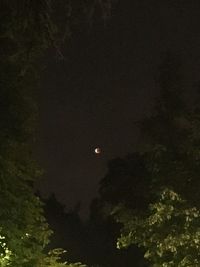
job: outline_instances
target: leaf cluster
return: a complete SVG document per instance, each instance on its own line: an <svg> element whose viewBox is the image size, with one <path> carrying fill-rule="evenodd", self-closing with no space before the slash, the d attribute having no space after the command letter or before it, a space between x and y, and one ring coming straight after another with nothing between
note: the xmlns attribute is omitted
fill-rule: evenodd
<svg viewBox="0 0 200 267"><path fill-rule="evenodd" d="M138 216L132 213L123 209L119 210L119 221L124 225L121 236L118 240L118 248L126 247L132 244L136 244L140 247L144 247L146 251L144 257L148 259L152 264L153 267L160 266L173 267L177 266L181 267L192 266L199 266L200 262L200 255L199 251L200 243L200 211L194 207L190 207L178 194L171 190L167 189L161 192L159 200L149 206L149 209L144 216Z"/></svg>

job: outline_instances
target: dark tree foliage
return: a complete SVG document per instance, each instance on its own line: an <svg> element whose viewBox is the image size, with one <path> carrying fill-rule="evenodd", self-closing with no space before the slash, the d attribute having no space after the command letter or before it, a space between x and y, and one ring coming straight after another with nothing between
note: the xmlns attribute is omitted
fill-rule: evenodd
<svg viewBox="0 0 200 267"><path fill-rule="evenodd" d="M118 267L125 265L128 267L134 266L141 267L146 267L147 265L143 257L143 251L135 246L131 246L124 250L118 250L116 246L116 241L119 236L122 225L118 223L110 216L105 216L105 204L101 200L97 199L92 202L91 208L91 215L90 220L88 226L90 233L90 239L92 242L93 248L92 252L93 258L93 263L99 263L100 266L105 267L115 266ZM108 210L107 206L106 210Z"/></svg>
<svg viewBox="0 0 200 267"><path fill-rule="evenodd" d="M129 155L124 158L118 158L113 160L108 163L108 171L106 175L100 183L100 196L104 201L109 203L113 206L122 203L129 207L134 209L143 210L148 205L150 196L150 183L148 178L149 174L148 168L145 166L144 159L143 155L136 153L134 153Z"/></svg>
<svg viewBox="0 0 200 267"><path fill-rule="evenodd" d="M36 163L32 154L32 150L35 139L35 126L37 110L34 98L34 93L39 81L39 73L41 69L39 60L47 48L53 47L61 57L61 45L69 35L71 29L85 18L94 13L95 7L100 6L106 13L110 8L109 1L88 1L22 0L10 0L12 1L1 0L0 3L0 168L0 266L38 267L79 266L79 264L72 265L60 262L60 256L61 250L56 250L46 253L46 247L52 232L49 227L44 216L43 206L39 198L34 195L33 188L33 184L41 172Z"/></svg>
<svg viewBox="0 0 200 267"><path fill-rule="evenodd" d="M160 188L165 187L171 188L177 192L193 205L197 205L199 208L200 202L199 195L195 189L200 187L198 175L200 166L199 149L199 116L198 105L188 106L187 103L187 99L183 98L184 88L181 78L181 65L176 57L172 57L172 54L167 54L162 65L161 66L158 84L161 90L160 97L157 101L154 114L150 117L141 122L141 130L145 143L143 155L145 156L145 163L152 175L151 181L153 190L158 193Z"/></svg>
<svg viewBox="0 0 200 267"><path fill-rule="evenodd" d="M156 102L155 110L151 116L146 118L138 123L141 130L142 142L140 150L122 159L116 159L111 161L108 165L108 171L106 175L100 183L100 196L102 201L107 202L112 205L122 204L139 211L146 208L150 202L155 200L156 194L161 188L166 186L173 189L181 194L186 199L196 205L200 205L198 194L193 188L199 187L199 181L198 176L199 170L199 118L198 105L189 107L185 104L183 96L183 89L180 77L180 64L177 58L168 53L164 58L157 81L160 88L160 95Z"/></svg>
<svg viewBox="0 0 200 267"><path fill-rule="evenodd" d="M68 259L73 262L74 261L79 261L83 262L87 259L84 255L88 241L86 237L85 226L81 220L79 216L78 211L76 207L72 210L66 211L65 206L58 202L54 195L51 195L48 199L44 200L45 205L44 208L45 216L50 226L54 233L51 237L51 241L48 247L52 249L55 247L61 246L63 248L67 251L67 255L63 255L63 258Z"/></svg>
<svg viewBox="0 0 200 267"><path fill-rule="evenodd" d="M199 128L199 113L198 106L188 106L183 96L184 88L181 78L181 64L177 56L167 53L163 59L160 68L160 73L157 78L157 84L160 89L160 95L156 102L154 113L139 123L143 144L140 150L132 155L124 158L113 160L108 166L108 172L100 184L100 210L104 210L108 214L116 216L117 222L123 225L121 238L119 240L119 247L125 247L135 244L146 250L145 257L149 259L153 266L198 266L199 262L198 247L199 242L198 233L199 208L200 202L198 189L200 188L199 180L200 166L199 148L200 143Z"/></svg>
<svg viewBox="0 0 200 267"><path fill-rule="evenodd" d="M129 248L126 250L118 250L116 247L115 241L119 234L120 229L120 225L118 225L110 218L105 220L99 212L98 203L93 202L93 207L92 218L87 221L81 221L76 207L70 211L66 211L63 205L59 203L53 195L45 201L44 211L45 209L45 216L50 224L50 228L54 231L54 235L51 237L51 241L48 248L51 249L60 245L67 251L67 256L63 255L63 259L67 259L71 261L80 261L85 263L89 266L108 267L112 266L121 267L125 262L127 267L132 266L134 261L138 267L146 266L143 263L142 253L138 249Z"/></svg>
<svg viewBox="0 0 200 267"><path fill-rule="evenodd" d="M75 1L67 0L12 0L10 1L2 0L0 4L1 12L1 19L3 22L2 37L7 39L16 45L10 51L10 56L15 60L24 60L26 64L32 63L36 55L41 54L45 49L53 46L57 51L58 55L62 57L61 47L68 39L71 33L75 28L80 27L81 24L86 23L96 16L97 11L99 10L101 15L106 18L110 15L113 0L79 0Z"/></svg>

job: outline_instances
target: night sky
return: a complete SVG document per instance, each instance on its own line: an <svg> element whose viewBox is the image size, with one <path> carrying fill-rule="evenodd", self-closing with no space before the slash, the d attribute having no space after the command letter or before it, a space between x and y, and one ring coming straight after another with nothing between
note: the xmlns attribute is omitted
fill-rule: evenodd
<svg viewBox="0 0 200 267"><path fill-rule="evenodd" d="M107 161L115 157L123 156L136 150L139 139L139 132L136 126L135 122L151 112L155 97L160 93L153 80L158 71L159 64L163 53L169 50L181 55L183 62L183 76L186 89L189 91L199 78L200 64L200 5L199 0L183 1L167 0L163 1L151 0L121 0L114 6L111 16L106 26L99 20L85 31L85 27L75 29L71 38L63 49L65 60L61 61L56 58L55 51L50 51L44 60L46 67L42 75L42 81L39 98L39 129L38 152L40 165L44 168L45 172L38 185L43 195L47 196L51 191L55 193L58 200L65 204L67 209L73 208L80 200L82 208L81 214L85 216L90 202L97 194L99 180L105 175ZM94 149L98 146L102 148L102 153L98 155L94 154Z"/></svg>

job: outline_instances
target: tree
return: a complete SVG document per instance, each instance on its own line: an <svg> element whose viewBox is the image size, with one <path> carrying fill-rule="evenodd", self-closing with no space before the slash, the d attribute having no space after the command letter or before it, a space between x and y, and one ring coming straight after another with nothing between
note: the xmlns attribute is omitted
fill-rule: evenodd
<svg viewBox="0 0 200 267"><path fill-rule="evenodd" d="M59 258L53 254L48 257L45 253L45 247L48 243L51 232L44 217L42 204L39 198L34 195L33 188L33 184L35 180L41 172L33 158L31 150L34 136L35 106L29 95L31 89L26 81L27 75L22 81L19 77L18 66L12 63L6 61L1 63L1 75L0 84L1 106L0 145L0 164L1 168L0 175L0 223L1 245L1 259L0 264L3 266L13 266L28 267L39 266L40 262L46 261L46 266L50 266ZM49 258L49 265L47 264Z"/></svg>
<svg viewBox="0 0 200 267"><path fill-rule="evenodd" d="M71 32L77 27L84 23L86 23L96 15L97 10L100 10L103 17L106 18L109 14L111 10L113 0L80 0L76 1L64 0L48 0L44 1L40 0L19 0L17 1L13 0L9 1L3 0L1 3L1 17L4 27L1 33L1 37L8 39L12 43L12 47L9 51L11 60L23 61L24 67L30 67L33 63L36 56L40 55L48 48L53 46L56 50L59 56L63 57L61 50L61 48L65 42L69 39Z"/></svg>
<svg viewBox="0 0 200 267"><path fill-rule="evenodd" d="M49 198L43 201L45 203L44 208L45 216L48 222L50 227L54 233L51 237L51 241L47 248L52 249L55 247L61 247L68 252L61 257L65 260L69 259L72 261L77 261L84 262L88 264L88 256L86 252L87 243L88 242L88 237L86 233L85 225L82 221L78 213L78 206L73 209L69 211L65 210L65 206L58 202L58 201L54 195L51 195Z"/></svg>
<svg viewBox="0 0 200 267"><path fill-rule="evenodd" d="M200 262L200 255L199 251L200 239L200 230L199 226L200 222L200 210L194 207L190 207L179 195L168 189L161 192L160 197L157 202L150 205L148 210L142 217L135 214L130 210L128 211L122 207L118 209L119 221L124 225L121 236L118 240L118 248L126 247L132 244L136 244L140 247L144 247L146 249L144 256L146 258L151 262L153 267L163 266L168 267L178 267L199 266Z"/></svg>
<svg viewBox="0 0 200 267"><path fill-rule="evenodd" d="M32 151L35 137L35 125L37 109L34 97L34 91L38 83L39 71L41 67L38 60L47 48L53 46L60 53L61 42L69 31L68 29L74 19L80 19L86 7L89 10L93 10L96 1L78 1L74 2L70 1L36 0L28 0L10 1L2 0L0 4L0 37L1 41L0 62L0 165L0 258L0 266L30 267L49 266L47 267L66 266L82 266L79 264L70 264L60 262L60 255L63 250L53 250L46 254L46 246L52 233L44 217L43 205L38 197L34 195L33 185L38 176L41 175L41 171L34 159ZM98 1L109 9L109 1ZM58 14L62 8L64 17ZM81 15L76 12L80 11Z"/></svg>
<svg viewBox="0 0 200 267"><path fill-rule="evenodd" d="M124 265L128 267L134 266L141 267L145 267L147 266L146 262L143 258L143 251L136 246L130 246L125 250L118 250L116 246L116 241L118 236L119 236L122 225L118 223L114 220L112 216L105 216L105 213L102 207L102 202L98 199L92 203L92 208L91 217L88 225L89 241L91 245L92 243L90 250L92 253L90 257L91 261L89 266L95 263L99 263L100 266L104 267L108 267L113 266L120 267ZM109 255L109 257L106 256Z"/></svg>
<svg viewBox="0 0 200 267"><path fill-rule="evenodd" d="M181 81L180 68L181 64L177 58L170 54L167 54L160 68L160 74L157 81L160 88L160 96L157 101L154 113L141 122L139 124L143 138L144 144L139 151L135 153L134 160L130 161L127 157L119 161L102 181L100 191L103 202L109 204L111 213L116 217L118 222L122 223L122 235L119 241L119 247L127 246L135 244L146 249L146 256L154 266L199 266L199 260L198 247L199 241L198 236L199 230L198 225L200 201L198 192L200 167L199 156L200 146L199 131L199 111L197 106L189 107L185 104L183 96L183 85ZM141 169L138 168L138 158L140 162Z"/></svg>

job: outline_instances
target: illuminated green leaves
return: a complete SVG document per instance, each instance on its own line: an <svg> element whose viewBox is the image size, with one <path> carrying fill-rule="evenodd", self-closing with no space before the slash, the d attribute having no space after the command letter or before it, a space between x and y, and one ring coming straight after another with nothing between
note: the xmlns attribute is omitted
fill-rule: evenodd
<svg viewBox="0 0 200 267"><path fill-rule="evenodd" d="M161 194L158 202L150 205L148 210L144 216L137 216L129 211L128 210L129 217L125 218L123 215L126 211L118 212L118 220L123 223L122 235L118 240L118 248L126 247L132 244L136 244L141 247L144 247L146 251L144 255L152 264L152 266L181 267L196 266L200 266L200 211L194 207L189 207L186 201L182 200L180 196L173 191L166 188Z"/></svg>
<svg viewBox="0 0 200 267"><path fill-rule="evenodd" d="M0 267L5 267L10 265L11 263L10 258L11 260L11 255L12 253L7 246L6 241L4 236L0 235Z"/></svg>

